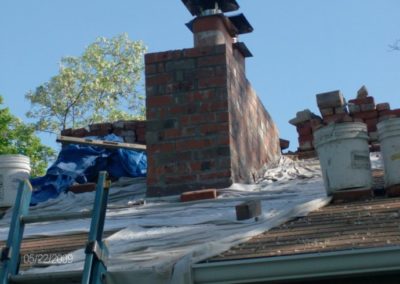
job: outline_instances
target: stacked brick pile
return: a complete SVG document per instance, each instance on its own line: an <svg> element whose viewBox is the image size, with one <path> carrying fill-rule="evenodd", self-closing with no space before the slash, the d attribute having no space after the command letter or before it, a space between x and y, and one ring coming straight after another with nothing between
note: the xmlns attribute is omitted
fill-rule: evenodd
<svg viewBox="0 0 400 284"><path fill-rule="evenodd" d="M104 123L92 124L85 128L71 129L62 130L61 134L62 136L77 137L79 138L89 136L104 136L110 134L114 134L123 138L125 143L136 143L145 144L146 121L129 120L125 121L119 121L112 123Z"/></svg>
<svg viewBox="0 0 400 284"><path fill-rule="evenodd" d="M370 137L371 149L375 150L379 149L378 141L377 126L378 122L393 117L400 117L400 109L391 110L389 103L380 103L376 104L374 97L370 96L366 87L362 86L357 93L357 97L348 101L348 104L339 90L335 91L318 94L316 95L318 108L319 108L322 118L308 110L298 112L295 118L288 122L295 126L298 133L298 139L299 145L298 152L301 153L307 152L314 153L313 136L314 131L320 127L333 123L356 122L362 122L367 125L368 133Z"/></svg>
<svg viewBox="0 0 400 284"><path fill-rule="evenodd" d="M317 103L319 109L323 119L323 123L326 124L339 122L346 121L353 121L348 115L348 111L346 105L346 101L341 92L339 91L333 91L331 92L322 93L316 95Z"/></svg>
<svg viewBox="0 0 400 284"><path fill-rule="evenodd" d="M377 125L379 121L387 119L392 117L396 117L400 116L400 109L392 110L391 111L389 103L383 103L375 104L375 98L369 95L367 90L364 86L358 91L356 99L349 100L348 106L349 106L350 115L355 119L357 119L363 122L367 125L368 132L370 137L373 142L377 141L378 137L377 132Z"/></svg>
<svg viewBox="0 0 400 284"><path fill-rule="evenodd" d="M322 126L322 119L317 115L311 112L311 111L307 109L297 113L295 118L288 122L295 126L298 133L298 140L299 146L298 150L301 152L314 151L313 138L313 134L315 130Z"/></svg>

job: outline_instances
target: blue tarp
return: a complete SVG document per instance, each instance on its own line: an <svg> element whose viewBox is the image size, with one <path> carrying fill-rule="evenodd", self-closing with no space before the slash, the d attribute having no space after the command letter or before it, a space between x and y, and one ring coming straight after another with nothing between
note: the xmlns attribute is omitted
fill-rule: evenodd
<svg viewBox="0 0 400 284"><path fill-rule="evenodd" d="M96 182L98 171L107 171L112 178L129 177L144 177L147 173L147 157L145 152L123 149L107 149L98 147L83 145L70 144L63 147L56 161L47 171L46 175L42 177L31 179L31 183L34 189L31 200L31 204L36 204L58 196L61 193L67 191L70 186L74 183ZM112 134L102 137L89 137L92 139L123 142L122 138Z"/></svg>

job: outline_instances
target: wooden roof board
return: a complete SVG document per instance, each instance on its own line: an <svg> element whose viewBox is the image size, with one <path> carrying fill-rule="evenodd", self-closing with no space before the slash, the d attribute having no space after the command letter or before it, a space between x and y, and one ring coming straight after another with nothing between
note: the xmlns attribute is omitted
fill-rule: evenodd
<svg viewBox="0 0 400 284"><path fill-rule="evenodd" d="M21 269L25 270L31 267L39 266L42 267L47 265L34 264L24 261L24 256L28 254L36 255L40 254L55 255L53 254L63 255L67 254L78 249L84 248L86 244L88 237L88 233L75 233L73 234L62 235L54 236L37 236L29 238L25 238L22 243L21 248ZM104 238L108 237L116 231L109 231L104 233ZM0 247L4 247L6 241L0 241Z"/></svg>
<svg viewBox="0 0 400 284"><path fill-rule="evenodd" d="M400 198L377 198L371 200L328 206L311 213L308 216L291 221L253 238L247 242L239 245L222 254L208 260L208 262L243 259L312 253L318 253L334 251L400 245Z"/></svg>

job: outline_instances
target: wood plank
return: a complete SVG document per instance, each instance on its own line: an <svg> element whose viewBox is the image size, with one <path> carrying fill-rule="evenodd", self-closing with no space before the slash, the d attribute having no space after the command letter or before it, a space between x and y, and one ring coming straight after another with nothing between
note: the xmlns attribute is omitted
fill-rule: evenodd
<svg viewBox="0 0 400 284"><path fill-rule="evenodd" d="M114 149L120 149L120 148L132 150L139 150L144 151L147 149L146 145L130 143L125 143L110 141L96 140L85 138L80 138L65 136L58 136L56 141L65 144L76 144L94 146L105 148Z"/></svg>
<svg viewBox="0 0 400 284"><path fill-rule="evenodd" d="M343 250L400 245L400 199L377 198L372 200L336 205L332 204L309 214L308 216L290 221L265 233L259 235L242 244L235 247L228 251L208 260L208 262L263 257L269 257L310 253L318 253Z"/></svg>

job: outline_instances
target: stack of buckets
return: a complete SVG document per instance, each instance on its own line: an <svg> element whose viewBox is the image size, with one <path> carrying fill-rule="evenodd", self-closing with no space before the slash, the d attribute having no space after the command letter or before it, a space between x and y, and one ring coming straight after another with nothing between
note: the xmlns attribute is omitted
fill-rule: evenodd
<svg viewBox="0 0 400 284"><path fill-rule="evenodd" d="M18 188L21 180L29 178L31 169L30 166L30 158L22 155L0 155L0 207L8 207L13 206L16 198Z"/></svg>
<svg viewBox="0 0 400 284"><path fill-rule="evenodd" d="M371 166L369 150L369 138L366 124L359 122L346 122L348 123L332 124L319 129L314 134L314 144L319 156L324 183L328 195L332 195L336 192L346 190L368 190L372 188L373 181L371 171ZM385 171L385 188L389 188L395 186L400 185L400 118L393 118L378 123L378 131Z"/></svg>

